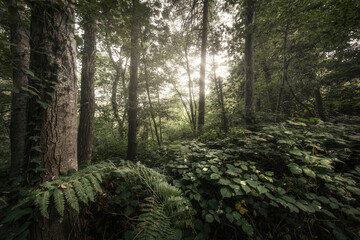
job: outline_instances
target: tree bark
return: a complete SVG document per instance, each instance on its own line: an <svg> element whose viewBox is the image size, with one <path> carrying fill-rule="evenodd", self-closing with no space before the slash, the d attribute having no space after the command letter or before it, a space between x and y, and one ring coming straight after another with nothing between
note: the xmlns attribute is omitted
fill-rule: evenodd
<svg viewBox="0 0 360 240"><path fill-rule="evenodd" d="M326 122L327 120L327 119L323 105L323 103L321 93L319 88L316 88L314 91L315 98L316 108L318 115L322 121Z"/></svg>
<svg viewBox="0 0 360 240"><path fill-rule="evenodd" d="M203 3L203 9L202 30L202 36L201 41L202 39L201 48L201 62L200 71L199 90L199 100L198 121L198 132L201 133L205 122L205 91L206 59L207 38L208 28L208 0L204 0Z"/></svg>
<svg viewBox="0 0 360 240"><path fill-rule="evenodd" d="M278 121L279 117L280 110L281 104L282 94L284 89L285 83L287 80L287 68L288 68L286 52L287 50L287 43L288 29L288 25L287 23L286 28L284 33L284 37L283 56L283 76L280 90L276 107L276 121Z"/></svg>
<svg viewBox="0 0 360 240"><path fill-rule="evenodd" d="M59 177L60 172L66 172L70 169L77 169L77 107L76 62L76 44L74 38L74 23L75 17L73 4L66 0L47 0L45 1L31 1L31 41L30 70L35 74L29 78L29 86L37 92L30 97L27 110L28 118L25 161L27 170L26 179L29 185L36 185L46 181L50 181ZM61 224L52 213L49 220L37 217L30 232L30 239L42 239L65 240L74 238L69 230L76 227L77 213L72 211L70 215L66 213Z"/></svg>
<svg viewBox="0 0 360 240"><path fill-rule="evenodd" d="M137 151L137 108L138 102L137 98L138 78L139 39L140 28L139 9L139 0L132 0L133 5L131 35L131 51L130 70L129 93L129 98L128 105L129 103L128 114L128 139L127 160L135 160Z"/></svg>
<svg viewBox="0 0 360 240"><path fill-rule="evenodd" d="M12 74L13 86L11 112L10 132L11 152L11 159L10 176L15 176L19 175L23 165L25 146L26 124L26 107L27 101L24 90L22 88L27 87L28 79L25 71L29 69L29 55L30 57L28 30L25 23L26 19L25 12L25 5L22 1L10 0L9 2L10 24L10 41L12 44L10 48L13 60L12 65Z"/></svg>
<svg viewBox="0 0 360 240"><path fill-rule="evenodd" d="M76 62L76 44L74 38L74 6L67 1L49 0L41 2L32 1L31 30L31 45L30 68L35 76L30 78L29 85L38 92L36 95L31 96L28 106L28 130L26 150L27 177L27 181L42 182L57 178L61 172L66 172L70 169L77 169L77 105ZM39 162L44 171L34 171L33 167Z"/></svg>
<svg viewBox="0 0 360 240"><path fill-rule="evenodd" d="M255 123L254 108L254 92L255 74L254 51L254 35L255 13L255 0L245 0L245 12L246 16L245 25L246 32L245 41L245 97L244 95L245 101L245 120L247 125L252 125Z"/></svg>
<svg viewBox="0 0 360 240"><path fill-rule="evenodd" d="M86 13L83 20L84 28L84 45L82 62L81 85L80 115L80 118L78 134L78 160L81 162L91 162L93 134L94 123L95 103L94 83L95 75L96 51L96 31L95 20L92 13Z"/></svg>

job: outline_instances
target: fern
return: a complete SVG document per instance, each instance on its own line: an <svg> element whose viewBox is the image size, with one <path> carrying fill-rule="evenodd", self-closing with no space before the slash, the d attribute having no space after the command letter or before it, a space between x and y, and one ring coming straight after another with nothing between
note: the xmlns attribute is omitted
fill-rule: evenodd
<svg viewBox="0 0 360 240"><path fill-rule="evenodd" d="M64 196L62 190L59 189L55 189L54 191L53 198L54 196L55 207L60 215L61 216L63 217L64 215L65 205L65 201Z"/></svg>
<svg viewBox="0 0 360 240"><path fill-rule="evenodd" d="M84 191L87 196L88 199L92 202L94 202L95 198L93 191L93 186L92 188L91 184L88 179L84 178L81 178L80 181L82 184Z"/></svg>
<svg viewBox="0 0 360 240"><path fill-rule="evenodd" d="M82 183L76 180L74 182L73 180L73 185L75 188L76 193L80 201L81 201L86 204L88 204L88 198L86 193L83 187Z"/></svg>
<svg viewBox="0 0 360 240"><path fill-rule="evenodd" d="M64 192L67 203L75 210L78 212L79 212L79 203L74 190L73 189L68 187L68 189L65 189Z"/></svg>
<svg viewBox="0 0 360 240"><path fill-rule="evenodd" d="M91 174L89 174L86 176L87 178L91 183L95 189L97 191L101 193L102 191L102 189L97 178Z"/></svg>
<svg viewBox="0 0 360 240"><path fill-rule="evenodd" d="M35 205L39 208L41 215L45 218L49 219L49 215L48 208L50 201L50 192L48 191L46 191L36 196L35 201Z"/></svg>

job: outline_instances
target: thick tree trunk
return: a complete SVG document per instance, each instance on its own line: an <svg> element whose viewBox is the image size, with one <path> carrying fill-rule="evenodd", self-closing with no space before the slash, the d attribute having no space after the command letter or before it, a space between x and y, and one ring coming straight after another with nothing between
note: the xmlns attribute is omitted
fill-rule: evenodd
<svg viewBox="0 0 360 240"><path fill-rule="evenodd" d="M139 9L139 0L133 0L132 26L131 31L131 50L130 71L129 94L129 98L128 105L129 103L128 116L128 139L127 160L135 160L137 151L137 137L136 139L137 131L137 109L138 101L137 97L138 79L138 75L139 41L140 25L139 12L138 7Z"/></svg>
<svg viewBox="0 0 360 240"><path fill-rule="evenodd" d="M318 115L322 121L326 122L327 120L327 119L323 105L323 103L321 93L319 88L317 88L314 90L315 100L316 108Z"/></svg>
<svg viewBox="0 0 360 240"><path fill-rule="evenodd" d="M94 122L95 104L94 82L95 74L96 50L96 40L95 21L93 18L91 13L87 13L84 17L84 45L82 62L81 85L80 119L79 125L78 136L78 160L81 162L90 162L91 160Z"/></svg>
<svg viewBox="0 0 360 240"><path fill-rule="evenodd" d="M203 13L202 26L202 30L201 57L200 75L199 86L199 101L198 122L198 130L201 134L203 126L205 122L205 85L206 56L207 41L208 23L208 4L209 4L208 0L204 0L203 3Z"/></svg>
<svg viewBox="0 0 360 240"><path fill-rule="evenodd" d="M23 165L25 146L26 124L26 108L27 100L24 93L23 87L27 87L28 79L25 70L28 70L29 66L29 57L30 53L29 48L30 48L29 43L28 30L25 23L26 19L25 12L25 5L22 1L10 0L9 2L10 24L10 41L12 45L10 47L13 59L13 67L12 71L13 87L12 97L10 130L11 152L11 160L10 175L15 176L19 175Z"/></svg>
<svg viewBox="0 0 360 240"><path fill-rule="evenodd" d="M48 0L40 2L36 1L32 1L31 31L31 47L30 68L35 77L31 77L29 83L32 88L37 90L37 95L31 96L28 106L28 130L26 152L26 156L28 175L28 181L34 180L41 182L51 180L58 177L60 172L66 172L71 168L77 169L77 102L76 65L76 44L74 38L74 6L67 1ZM35 163L38 161L45 171L32 172Z"/></svg>
<svg viewBox="0 0 360 240"><path fill-rule="evenodd" d="M36 89L37 93L31 96L27 109L28 115L26 154L27 173L26 178L29 184L37 184L55 179L59 176L60 172L66 172L70 169L77 169L77 107L76 62L76 44L74 38L74 23L75 17L73 4L67 1L49 0L45 1L31 1L32 6L31 27L31 46L30 69L35 75L29 78L29 83L32 89ZM61 224L52 213L49 221L39 216L34 224L31 233L30 239L45 239L64 240L72 238L68 229L74 229L75 225L76 213L72 212L75 216L65 215Z"/></svg>
<svg viewBox="0 0 360 240"><path fill-rule="evenodd" d="M246 34L245 39L245 97L244 95L245 101L245 120L247 125L252 125L255 123L254 108L254 91L255 75L254 52L254 35L255 13L255 0L246 0L245 3L246 20L245 21Z"/></svg>
<svg viewBox="0 0 360 240"><path fill-rule="evenodd" d="M283 91L284 91L285 83L287 80L287 67L288 69L286 50L287 52L287 43L288 29L288 25L287 23L286 28L284 33L284 37L283 56L283 76L281 85L280 89L277 103L276 108L276 121L278 121L280 112L282 95Z"/></svg>

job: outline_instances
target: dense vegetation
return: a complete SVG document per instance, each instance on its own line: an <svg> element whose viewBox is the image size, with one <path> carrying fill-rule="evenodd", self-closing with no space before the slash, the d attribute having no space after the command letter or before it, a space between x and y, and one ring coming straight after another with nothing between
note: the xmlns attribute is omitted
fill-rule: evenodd
<svg viewBox="0 0 360 240"><path fill-rule="evenodd" d="M77 0L7 0L0 3L0 239L132 239L199 239L360 239L360 3L354 0L296 0L224 0L220 1L206 0Z"/></svg>

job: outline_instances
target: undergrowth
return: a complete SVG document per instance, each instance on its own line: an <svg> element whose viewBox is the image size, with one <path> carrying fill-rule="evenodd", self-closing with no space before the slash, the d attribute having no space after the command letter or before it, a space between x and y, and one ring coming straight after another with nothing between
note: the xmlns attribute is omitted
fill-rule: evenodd
<svg viewBox="0 0 360 240"><path fill-rule="evenodd" d="M194 223L197 234L196 239L240 239L244 238L263 239L358 239L360 235L359 181L360 171L359 161L360 139L360 129L358 125L311 123L290 121L282 124L264 127L261 131L255 132L242 129L233 132L223 139L212 139L208 134L203 142L195 141L178 146L177 158L166 165L167 172L174 177L173 184L183 190L197 212Z"/></svg>

